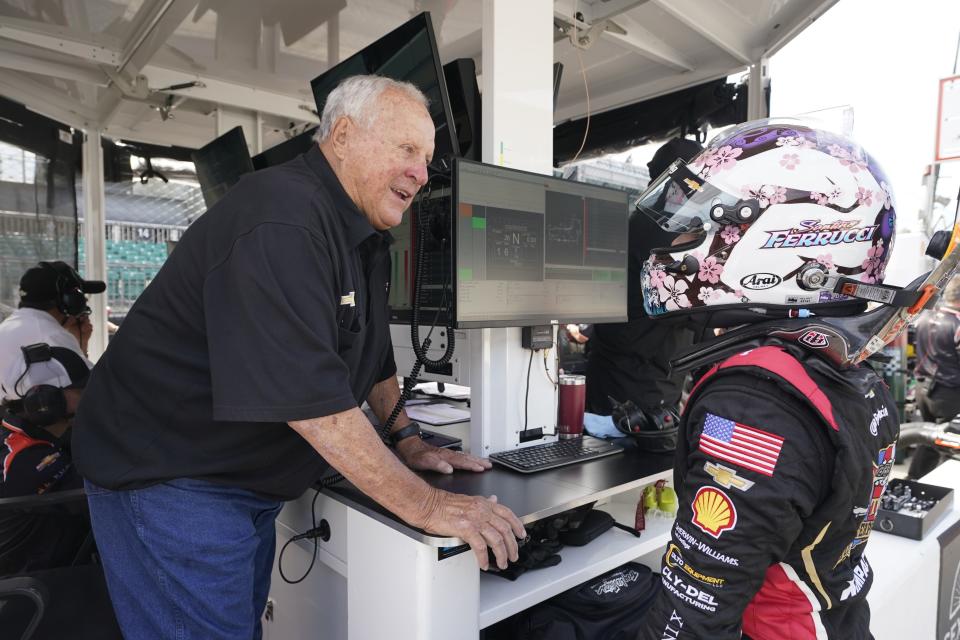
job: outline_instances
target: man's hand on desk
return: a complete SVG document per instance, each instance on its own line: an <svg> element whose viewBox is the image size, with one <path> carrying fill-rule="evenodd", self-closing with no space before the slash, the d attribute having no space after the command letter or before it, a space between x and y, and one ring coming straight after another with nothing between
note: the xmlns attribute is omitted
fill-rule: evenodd
<svg viewBox="0 0 960 640"><path fill-rule="evenodd" d="M435 490L426 506L427 516L421 528L431 533L462 538L470 546L477 558L480 569L486 571L489 567L488 547L494 552L498 568L506 569L508 560L516 562L518 558L518 539L526 537L526 531L517 516L508 508L498 503L496 497L470 496Z"/></svg>
<svg viewBox="0 0 960 640"><path fill-rule="evenodd" d="M420 437L408 437L396 444L396 449L402 461L411 469L427 471L436 471L441 473L450 474L456 469L478 472L491 468L492 464L489 460L472 456L461 452L435 447L426 443Z"/></svg>

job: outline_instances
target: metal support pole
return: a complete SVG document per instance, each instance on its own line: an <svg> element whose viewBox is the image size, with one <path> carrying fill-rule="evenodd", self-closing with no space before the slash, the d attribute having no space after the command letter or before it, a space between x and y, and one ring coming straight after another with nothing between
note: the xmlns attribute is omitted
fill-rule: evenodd
<svg viewBox="0 0 960 640"><path fill-rule="evenodd" d="M766 98L766 92L770 84L768 60L766 57L762 57L749 67L748 116L748 120L754 120L768 117L768 112Z"/></svg>
<svg viewBox="0 0 960 640"><path fill-rule="evenodd" d="M327 19L327 69L331 68L340 61L340 31L339 12Z"/></svg>
<svg viewBox="0 0 960 640"><path fill-rule="evenodd" d="M101 132L97 129L86 130L84 139L82 175L84 196L84 231L86 272L83 276L88 279L107 281L105 241L105 203L103 173L103 158L101 144ZM89 304L92 311L91 320L93 329L88 348L88 357L95 362L107 347L107 292L89 296Z"/></svg>

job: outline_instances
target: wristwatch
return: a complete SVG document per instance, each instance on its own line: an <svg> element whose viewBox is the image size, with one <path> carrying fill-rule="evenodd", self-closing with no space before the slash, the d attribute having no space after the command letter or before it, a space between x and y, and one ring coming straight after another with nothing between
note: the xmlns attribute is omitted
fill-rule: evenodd
<svg viewBox="0 0 960 640"><path fill-rule="evenodd" d="M420 424L415 421L411 421L408 425L390 434L391 443L395 446L401 441L409 437L415 436L419 436L421 432Z"/></svg>

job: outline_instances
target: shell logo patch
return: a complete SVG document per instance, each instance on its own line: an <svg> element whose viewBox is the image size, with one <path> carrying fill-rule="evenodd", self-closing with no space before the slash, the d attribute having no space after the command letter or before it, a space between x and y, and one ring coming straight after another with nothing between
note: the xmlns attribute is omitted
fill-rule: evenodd
<svg viewBox="0 0 960 640"><path fill-rule="evenodd" d="M737 513L732 501L723 490L712 487L703 487L698 490L692 503L693 515L692 521L699 529L715 538L719 538L724 531L734 529L737 521Z"/></svg>

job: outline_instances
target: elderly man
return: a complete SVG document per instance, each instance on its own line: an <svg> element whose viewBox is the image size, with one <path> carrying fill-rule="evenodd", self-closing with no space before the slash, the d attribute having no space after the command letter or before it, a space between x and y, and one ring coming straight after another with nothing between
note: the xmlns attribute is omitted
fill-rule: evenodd
<svg viewBox="0 0 960 640"><path fill-rule="evenodd" d="M382 422L400 397L387 322L390 228L396 226L426 178L434 147L434 129L423 94L411 85L379 77L361 76L347 79L329 95L321 120L317 147L289 163L245 177L187 231L157 277L143 293L93 373L76 421L75 460L86 480L93 524L119 621L127 638L258 638L274 555L274 521L283 501L299 497L331 465L365 493L414 527L467 540L485 569L489 546L501 567L517 556L516 538L526 534L515 515L492 498L457 495L434 489L408 469L484 471L490 462L424 444L403 412L393 428L399 459L384 446L359 407L366 400Z"/></svg>

